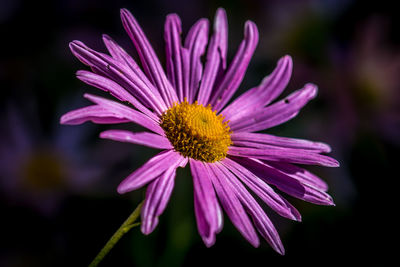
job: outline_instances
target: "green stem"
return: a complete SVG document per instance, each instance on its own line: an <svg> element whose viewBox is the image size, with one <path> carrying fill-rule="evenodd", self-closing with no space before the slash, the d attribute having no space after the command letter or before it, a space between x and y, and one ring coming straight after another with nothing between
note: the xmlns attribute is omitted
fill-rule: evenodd
<svg viewBox="0 0 400 267"><path fill-rule="evenodd" d="M134 223L140 215L141 209L143 202L141 202L137 207L124 222L108 241L106 244L97 255L94 260L90 263L89 267L94 267L98 266L98 265L114 246L120 239L123 235L127 233L130 229L136 226L140 225L140 223Z"/></svg>

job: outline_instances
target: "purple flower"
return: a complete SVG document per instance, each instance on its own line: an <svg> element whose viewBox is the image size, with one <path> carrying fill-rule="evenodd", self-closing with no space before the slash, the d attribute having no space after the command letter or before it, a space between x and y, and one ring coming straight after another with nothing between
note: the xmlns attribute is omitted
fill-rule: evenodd
<svg viewBox="0 0 400 267"><path fill-rule="evenodd" d="M63 124L80 124L87 121L104 124L132 122L147 128L149 132L134 133L124 130L109 130L101 133L100 137L118 141L139 144L163 150L126 178L118 187L118 193L126 193L148 184L145 201L141 213L142 220L141 229L144 234L152 233L158 223L158 218L164 211L173 189L176 169L189 163L193 178L194 192L194 208L199 232L206 246L212 246L223 225L222 208L242 235L256 248L259 244L258 232L278 252L284 255L284 249L275 227L249 190L253 192L281 216L298 221L302 219L298 211L269 185L271 185L292 196L320 205L333 205L333 201L327 193L327 184L316 176L295 164L308 164L335 167L339 165L336 160L321 154L330 152L330 147L324 143L280 137L256 132L281 124L296 116L299 111L318 92L314 84L307 84L284 99L271 104L282 92L288 83L292 69L291 56L285 56L279 60L276 69L256 87L252 88L229 104L228 103L240 84L258 41L257 25L250 21L245 22L244 39L231 63L227 66L227 19L224 9L217 9L211 40L208 40L209 22L202 18L191 28L182 45L181 38L181 22L176 14L168 15L165 24L166 58L166 74L141 28L129 11L122 8L121 16L124 27L135 45L143 68L108 36L104 35L103 40L110 55L96 52L77 40L69 44L73 54L85 64L91 67L92 72L82 70L77 72L78 79L109 93L128 105L89 94L84 96L95 104L69 112L60 119ZM208 45L204 66L201 59Z"/></svg>
<svg viewBox="0 0 400 267"><path fill-rule="evenodd" d="M52 129L45 134L36 109L37 104L33 95L25 95L30 101L29 107L17 105L13 100L6 103L4 115L0 116L2 123L0 134L2 142L0 149L0 191L3 198L14 205L21 205L28 207L41 215L48 217L56 215L67 194L83 194L94 191L94 183L99 181L100 175L106 166L96 166L92 163L100 160L94 152L79 145L88 133L87 127L76 129L73 133L65 128L62 132L58 123L51 125ZM90 164L85 164L88 158L92 159Z"/></svg>

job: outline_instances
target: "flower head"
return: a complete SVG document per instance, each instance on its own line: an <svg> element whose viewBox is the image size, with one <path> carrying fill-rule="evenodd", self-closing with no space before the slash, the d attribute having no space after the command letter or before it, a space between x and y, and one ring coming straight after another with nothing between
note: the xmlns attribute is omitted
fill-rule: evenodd
<svg viewBox="0 0 400 267"><path fill-rule="evenodd" d="M161 117L161 126L164 130L166 136L177 152L186 157L206 162L215 162L225 158L227 155L228 147L232 144L230 136L230 129L227 122L223 122L223 115L216 115L216 111L212 111L211 106L204 107L196 102L190 105L185 98L185 101L170 108Z"/></svg>
<svg viewBox="0 0 400 267"><path fill-rule="evenodd" d="M122 102L129 102L134 108L118 102L88 94L84 96L95 104L65 114L60 121L65 124L78 124L88 121L105 124L124 123L137 123L150 131L135 133L124 130L109 130L101 133L100 137L118 141L139 144L163 150L126 178L118 187L118 193L126 193L148 184L146 197L142 210L142 232L149 235L158 223L158 218L165 209L173 188L176 169L189 163L193 178L194 192L194 208L199 232L206 246L212 246L223 225L223 209L241 234L254 246L259 246L258 232L277 252L284 254L284 249L274 225L249 190L253 191L258 197L280 215L295 220L301 220L299 212L273 189L270 185L292 196L320 205L334 205L331 197L326 193L327 185L321 179L295 164L313 164L332 167L339 166L337 161L320 153L330 152L330 147L323 143L275 136L256 132L281 124L296 116L299 111L317 92L317 87L311 83L281 100L271 104L282 92L288 83L292 69L291 56L285 56L279 60L276 69L257 86L249 90L230 103L231 98L239 87L258 41L257 25L250 21L245 22L244 38L230 65L226 63L228 29L226 14L223 9L218 9L215 18L212 37L208 42L209 21L201 18L189 31L184 41L181 40L181 23L177 14L168 15L165 24L166 57L166 73L140 26L128 10L122 8L121 15L123 24L137 51L143 68L107 35L102 37L110 55L95 51L78 41L73 41L69 46L76 57L90 67L92 71L78 71L77 77L86 83L108 92ZM206 59L204 65L200 57L206 53Z"/></svg>

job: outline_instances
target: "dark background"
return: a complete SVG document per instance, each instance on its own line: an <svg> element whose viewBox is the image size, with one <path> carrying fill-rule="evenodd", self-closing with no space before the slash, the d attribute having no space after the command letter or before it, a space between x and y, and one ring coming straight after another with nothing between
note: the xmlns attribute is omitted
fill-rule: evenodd
<svg viewBox="0 0 400 267"><path fill-rule="evenodd" d="M319 94L295 119L269 131L284 136L297 137L328 142L333 148L332 155L340 161L342 167L334 169L315 167L309 168L328 182L336 207L323 207L288 198L302 212L303 223L292 222L267 211L278 229L286 249L286 256L279 256L264 241L256 250L244 240L225 216L225 225L213 248L206 248L197 232L193 208L192 182L187 169L178 171L175 190L156 230L149 236L142 235L136 228L123 238L105 259L102 266L289 266L345 265L366 263L375 266L387 266L397 249L398 193L397 189L400 137L399 83L400 79L399 18L396 7L388 1L355 1L351 0L327 1L243 1L180 1L176 0L114 1L42 1L0 0L1 55L0 68L1 89L0 124L0 197L1 203L0 266L86 266L142 198L145 191L140 190L120 196L115 190L119 182L153 155L154 150L134 145L98 139L98 132L111 127L102 125L61 126L58 122L62 113L89 104L82 97L84 92L99 93L74 78L75 70L86 68L69 53L68 42L77 39L100 51L105 51L100 34L107 33L134 55L134 49L120 22L119 9L126 6L139 21L162 61L164 57L163 24L167 14L174 12L181 16L184 33L201 16L212 20L216 9L221 6L227 10L229 26L229 55L231 60L242 37L244 21L253 20L259 27L260 41L241 88L242 91L258 84L264 76L270 73L281 56L289 54L294 58L294 73L285 95L307 82L319 84ZM136 126L127 126L136 131Z"/></svg>

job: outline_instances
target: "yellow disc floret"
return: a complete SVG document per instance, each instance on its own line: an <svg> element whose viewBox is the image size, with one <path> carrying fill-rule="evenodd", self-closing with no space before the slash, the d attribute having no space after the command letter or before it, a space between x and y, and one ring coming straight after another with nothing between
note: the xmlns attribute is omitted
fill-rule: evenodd
<svg viewBox="0 0 400 267"><path fill-rule="evenodd" d="M210 105L206 107L196 102L190 105L185 98L185 101L179 104L174 104L172 107L162 114L160 124L169 140L173 146L175 150L184 156L207 162L216 162L226 157L229 146L232 144L230 136L230 129L227 123L222 115L218 115L212 110Z"/></svg>

